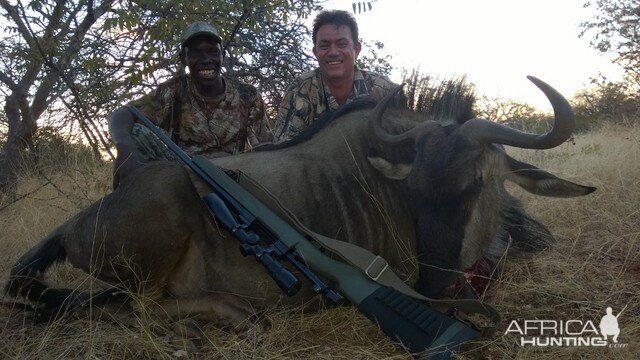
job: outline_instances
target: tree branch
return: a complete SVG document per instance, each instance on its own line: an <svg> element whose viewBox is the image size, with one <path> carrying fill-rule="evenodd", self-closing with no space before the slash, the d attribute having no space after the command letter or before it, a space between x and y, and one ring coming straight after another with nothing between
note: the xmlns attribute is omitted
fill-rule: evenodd
<svg viewBox="0 0 640 360"><path fill-rule="evenodd" d="M13 91L15 91L18 87L18 86L8 75L1 71L0 72L0 81L6 84L9 89Z"/></svg>
<svg viewBox="0 0 640 360"><path fill-rule="evenodd" d="M18 11L18 7L22 7L20 0L18 0L16 5L12 6L7 0L0 0L0 6L7 11L8 16L12 19L17 26L19 32L27 42L30 46L34 44L34 40L31 33L26 25L22 20Z"/></svg>
<svg viewBox="0 0 640 360"><path fill-rule="evenodd" d="M228 47L233 41L234 38L237 34L248 18L251 13L251 12L247 7L243 7L243 12L239 19L236 22L236 24L229 37L225 43L223 48L223 52L226 52Z"/></svg>

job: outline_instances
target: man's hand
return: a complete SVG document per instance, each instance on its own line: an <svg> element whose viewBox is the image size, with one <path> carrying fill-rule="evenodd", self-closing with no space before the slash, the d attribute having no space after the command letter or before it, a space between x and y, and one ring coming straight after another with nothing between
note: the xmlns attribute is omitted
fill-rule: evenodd
<svg viewBox="0 0 640 360"><path fill-rule="evenodd" d="M113 189L117 187L120 181L125 178L137 168L146 162L142 155L139 152L131 135L134 122L134 118L127 108L122 107L115 110L109 117L109 131L118 153L114 164Z"/></svg>

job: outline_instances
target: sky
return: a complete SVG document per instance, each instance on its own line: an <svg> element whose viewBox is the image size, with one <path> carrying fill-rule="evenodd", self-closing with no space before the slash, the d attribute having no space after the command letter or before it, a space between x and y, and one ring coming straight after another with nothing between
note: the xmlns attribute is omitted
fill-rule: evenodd
<svg viewBox="0 0 640 360"><path fill-rule="evenodd" d="M590 36L580 38L580 23L591 18L594 10L583 8L584 0L379 0L373 3L372 10L355 16L359 26L360 36L364 41L381 40L385 45L385 51L392 56L391 64L397 69L391 74L390 78L398 83L401 79L401 68L411 69L419 66L422 73L442 78L465 74L475 86L479 95L512 99L535 106L544 111L551 111L551 107L542 93L526 79L526 75L533 75L550 84L568 98L573 97L576 92L589 86L589 79L601 73L611 80L621 79L623 68L612 63L613 54L604 55L589 46ZM324 5L326 9L339 9L352 11L352 0L330 0Z"/></svg>

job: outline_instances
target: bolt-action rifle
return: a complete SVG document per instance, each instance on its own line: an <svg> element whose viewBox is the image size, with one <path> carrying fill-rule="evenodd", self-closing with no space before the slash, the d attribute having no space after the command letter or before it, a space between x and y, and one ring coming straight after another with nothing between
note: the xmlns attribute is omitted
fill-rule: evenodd
<svg viewBox="0 0 640 360"><path fill-rule="evenodd" d="M161 130L134 107L129 106L130 111L190 168L212 188L212 192L202 198L217 220L240 241L240 251L244 256L253 255L264 267L286 295L293 296L300 289L301 281L280 262L287 261L309 280L315 293L324 295L332 304L343 304L343 295L368 318L380 326L381 330L394 341L399 341L414 354L428 351L431 359L447 359L462 343L479 337L479 331L454 316L449 316L430 307L426 302L409 296L391 287L381 285L361 271L348 264L332 258L324 253L306 237L270 209L205 157L197 156L192 158L181 149ZM320 277L330 281L337 290L330 288Z"/></svg>

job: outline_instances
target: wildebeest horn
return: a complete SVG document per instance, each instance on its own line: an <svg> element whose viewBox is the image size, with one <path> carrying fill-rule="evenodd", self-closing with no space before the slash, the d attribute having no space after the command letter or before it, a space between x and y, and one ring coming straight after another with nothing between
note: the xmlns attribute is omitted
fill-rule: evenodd
<svg viewBox="0 0 640 360"><path fill-rule="evenodd" d="M389 133L382 128L382 117L390 100L400 92L404 84L401 84L384 97L376 106L370 114L369 127L371 132L382 142L389 146L412 144L414 135L413 132L418 131L417 127L401 134L394 135Z"/></svg>
<svg viewBox="0 0 640 360"><path fill-rule="evenodd" d="M555 147L561 144L570 137L574 127L574 115L571 107L567 100L558 92L546 83L532 76L526 77L533 82L536 86L542 90L549 100L554 110L555 118L553 127L547 134L533 134L527 133L496 123L483 119L473 119L466 122L460 127L460 134L466 137L469 141L480 144L489 143L495 143L508 145L516 147L532 149L547 149Z"/></svg>

